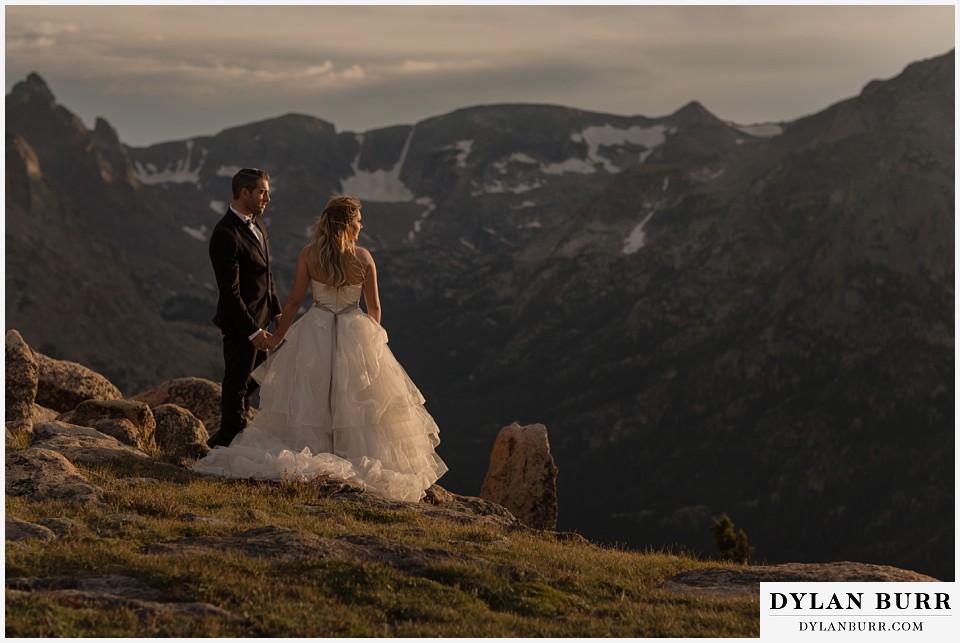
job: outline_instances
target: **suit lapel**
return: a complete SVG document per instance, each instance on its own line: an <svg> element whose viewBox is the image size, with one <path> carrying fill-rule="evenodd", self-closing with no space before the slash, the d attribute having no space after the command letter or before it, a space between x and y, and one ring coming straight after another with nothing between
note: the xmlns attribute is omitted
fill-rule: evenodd
<svg viewBox="0 0 960 643"><path fill-rule="evenodd" d="M258 216L253 219L255 225L261 234L263 241L262 253L266 262L269 264L269 246L265 226L262 221L261 217ZM259 239L256 246L260 247Z"/></svg>
<svg viewBox="0 0 960 643"><path fill-rule="evenodd" d="M231 218L236 226L241 230L241 234L245 235L252 243L256 250L267 263L268 255L251 229L246 225L241 220L232 210L228 210L227 216ZM259 217L254 217L254 225L256 225L264 237L264 246L266 246L266 236L262 224L259 220Z"/></svg>

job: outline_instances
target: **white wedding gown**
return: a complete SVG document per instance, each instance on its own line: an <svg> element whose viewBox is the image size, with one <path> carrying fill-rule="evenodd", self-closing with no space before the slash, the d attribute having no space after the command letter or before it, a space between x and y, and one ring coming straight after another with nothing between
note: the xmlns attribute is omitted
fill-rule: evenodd
<svg viewBox="0 0 960 643"><path fill-rule="evenodd" d="M314 306L292 325L283 344L252 374L262 386L258 416L226 447L216 447L194 465L194 471L226 477L274 480L308 480L323 474L358 483L371 493L393 500L416 501L448 469L434 450L439 443L439 428L424 407L424 398L389 349L385 329L358 308L362 285L332 289L313 281Z"/></svg>

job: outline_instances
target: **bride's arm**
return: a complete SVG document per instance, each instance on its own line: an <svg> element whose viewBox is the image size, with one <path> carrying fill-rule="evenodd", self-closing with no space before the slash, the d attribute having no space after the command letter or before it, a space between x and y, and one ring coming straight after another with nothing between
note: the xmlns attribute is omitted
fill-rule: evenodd
<svg viewBox="0 0 960 643"><path fill-rule="evenodd" d="M371 254L368 250L361 248L357 248L358 254L364 265L364 278L362 290L365 305L368 316L374 319L377 323L381 323L381 310L378 289L376 267Z"/></svg>
<svg viewBox="0 0 960 643"><path fill-rule="evenodd" d="M271 339L274 345L279 344L295 320L310 285L310 277L307 269L306 248L298 256L295 279L289 295L284 305L282 315L276 331Z"/></svg>

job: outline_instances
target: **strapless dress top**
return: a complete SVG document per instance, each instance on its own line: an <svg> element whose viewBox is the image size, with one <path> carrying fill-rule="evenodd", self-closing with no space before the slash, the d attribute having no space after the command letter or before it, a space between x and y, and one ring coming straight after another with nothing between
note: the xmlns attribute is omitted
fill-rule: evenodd
<svg viewBox="0 0 960 643"><path fill-rule="evenodd" d="M356 284L335 288L314 280L311 280L313 295L313 303L336 312L358 304L360 300L362 291L362 284Z"/></svg>

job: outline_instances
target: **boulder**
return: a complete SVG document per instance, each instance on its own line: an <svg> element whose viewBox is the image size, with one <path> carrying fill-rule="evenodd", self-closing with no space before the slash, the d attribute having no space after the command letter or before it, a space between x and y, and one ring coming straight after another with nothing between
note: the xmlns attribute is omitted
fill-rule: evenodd
<svg viewBox="0 0 960 643"><path fill-rule="evenodd" d="M23 497L31 501L40 501L50 499L69 499L81 502L98 502L103 494L101 489L93 485L77 471L73 464L58 452L42 448L32 447L24 451L6 454L5 467L5 489L8 496Z"/></svg>
<svg viewBox="0 0 960 643"><path fill-rule="evenodd" d="M147 403L152 408L167 404L174 404L188 410L204 424L205 428L209 431L215 426L219 426L221 411L221 385L211 380L193 377L184 377L168 381L155 388L136 395L133 399Z"/></svg>
<svg viewBox="0 0 960 643"><path fill-rule="evenodd" d="M206 443L209 436L203 423L187 409L175 404L162 404L155 407L153 411L156 421L156 444L163 453L179 458L188 458L197 459L207 454L210 450Z"/></svg>
<svg viewBox="0 0 960 643"><path fill-rule="evenodd" d="M82 402L72 411L62 415L58 419L65 423L92 428L111 436L123 443L143 451L151 451L155 446L156 421L150 408L145 402L128 400L87 400Z"/></svg>
<svg viewBox="0 0 960 643"><path fill-rule="evenodd" d="M551 454L545 425L539 424L522 426L517 423L501 428L491 453L489 467L480 494L481 498L503 506L507 509L522 523L536 529L555 530L558 512L556 484L557 469Z"/></svg>
<svg viewBox="0 0 960 643"><path fill-rule="evenodd" d="M13 541L26 540L41 540L45 541L57 539L56 534L49 528L12 517L7 516L5 520L5 540Z"/></svg>
<svg viewBox="0 0 960 643"><path fill-rule="evenodd" d="M33 406L37 394L40 369L32 352L17 330L12 329L7 331L5 339L5 421L30 420L33 415Z"/></svg>
<svg viewBox="0 0 960 643"><path fill-rule="evenodd" d="M65 423L61 421L34 424L35 440L31 448L42 448L59 452L73 463L97 464L123 458L148 459L147 455L139 450L123 444L116 439L95 429Z"/></svg>
<svg viewBox="0 0 960 643"><path fill-rule="evenodd" d="M85 400L118 400L124 398L119 390L103 376L78 363L50 358L34 351L33 354L39 368L38 388L36 398L36 403L50 408L62 413L70 411Z"/></svg>
<svg viewBox="0 0 960 643"><path fill-rule="evenodd" d="M32 419L33 423L38 423L56 420L60 413L52 409L37 404L33 404Z"/></svg>

